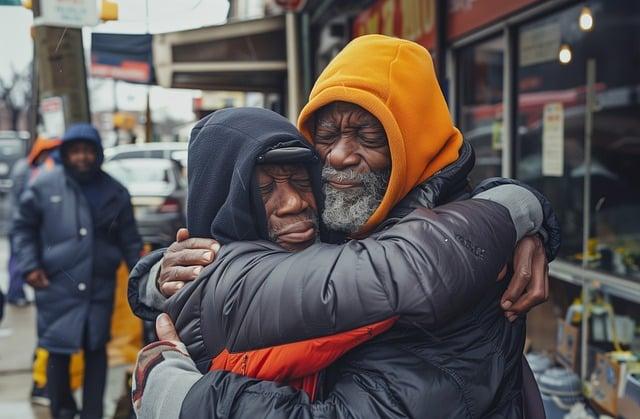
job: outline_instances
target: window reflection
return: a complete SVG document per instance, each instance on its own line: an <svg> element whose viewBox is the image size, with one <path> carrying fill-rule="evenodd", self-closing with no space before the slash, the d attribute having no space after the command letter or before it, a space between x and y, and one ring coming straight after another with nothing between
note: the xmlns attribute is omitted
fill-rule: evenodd
<svg viewBox="0 0 640 419"><path fill-rule="evenodd" d="M594 116L591 179L591 222L589 228L589 267L640 280L640 70L640 2L625 0L589 2L595 19L590 31L580 30L579 19L582 7L577 6L524 26L519 30L519 45L517 82L518 98L516 156L516 176L544 192L552 201L561 219L564 239L560 254L565 260L582 263L582 238L584 162L584 145L586 62L588 58L595 58L597 68L597 106ZM560 64L558 52L561 45L569 45L572 53L571 62ZM561 121L562 131L560 137L549 134L558 124L544 112L552 108ZM554 145L559 147L556 152L548 153Z"/></svg>
<svg viewBox="0 0 640 419"><path fill-rule="evenodd" d="M503 36L492 40L461 49L459 64L460 94L459 123L466 140L472 144L476 153L476 165L471 175L474 182L487 178L501 175L501 167L503 95L503 65L504 45Z"/></svg>

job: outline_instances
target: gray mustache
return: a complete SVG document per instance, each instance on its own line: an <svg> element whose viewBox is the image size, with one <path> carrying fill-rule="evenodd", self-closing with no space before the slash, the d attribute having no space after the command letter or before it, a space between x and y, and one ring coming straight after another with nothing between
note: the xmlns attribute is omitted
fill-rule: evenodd
<svg viewBox="0 0 640 419"><path fill-rule="evenodd" d="M352 169L338 170L334 168L329 166L325 166L322 170L322 181L333 181L340 182L344 181L353 182L365 182L368 178L371 173L358 173Z"/></svg>

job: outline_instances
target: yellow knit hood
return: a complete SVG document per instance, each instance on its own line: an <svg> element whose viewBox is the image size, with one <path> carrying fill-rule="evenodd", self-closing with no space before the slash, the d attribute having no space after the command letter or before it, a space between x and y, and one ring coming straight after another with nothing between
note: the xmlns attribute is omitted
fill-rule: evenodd
<svg viewBox="0 0 640 419"><path fill-rule="evenodd" d="M311 92L308 104L302 109L298 122L298 128L309 141L313 143L309 121L313 114L322 107L332 102L341 101L357 104L371 113L383 124L388 140L391 154L392 168L387 190L380 205L355 237L367 234L385 219L393 207L415 187L441 169L458 159L463 140L462 135L453 123L436 77L432 60L428 51L417 43L381 35L366 35L353 40L336 56L318 78Z"/></svg>

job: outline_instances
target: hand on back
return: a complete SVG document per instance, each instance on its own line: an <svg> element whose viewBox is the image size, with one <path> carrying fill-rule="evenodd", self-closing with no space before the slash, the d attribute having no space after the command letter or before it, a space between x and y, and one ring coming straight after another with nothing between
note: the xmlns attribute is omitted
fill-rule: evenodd
<svg viewBox="0 0 640 419"><path fill-rule="evenodd" d="M513 262L513 275L509 284L501 299L501 305L509 321L514 321L520 315L525 314L534 307L547 301L549 294L548 264L543 243L539 236L526 236L518 243L515 250ZM505 269L500 275L504 278Z"/></svg>
<svg viewBox="0 0 640 419"><path fill-rule="evenodd" d="M199 238L190 238L188 230L183 228L179 230L176 235L176 241L169 246L165 253L161 263L160 273L157 278L157 285L159 289L164 296L169 297L178 292L187 283L197 278L203 267L213 262L220 247L219 243L213 239Z"/></svg>

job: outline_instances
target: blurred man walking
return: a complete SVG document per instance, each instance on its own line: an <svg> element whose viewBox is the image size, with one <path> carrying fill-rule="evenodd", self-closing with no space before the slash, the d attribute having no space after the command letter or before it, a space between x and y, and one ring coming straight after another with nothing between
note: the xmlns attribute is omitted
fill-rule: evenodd
<svg viewBox="0 0 640 419"><path fill-rule="evenodd" d="M81 418L101 418L103 414L103 398L106 379L107 359L105 346L109 339L111 315L113 308L116 270L121 260L125 260L130 268L134 266L140 254L142 243L136 228L129 194L125 188L100 169L103 158L103 151L99 134L91 124L82 123L72 126L63 136L60 148L62 166L40 175L29 185L21 197L18 209L15 214L12 228L18 268L24 275L26 282L35 288L39 345L50 352L47 374L52 416L56 418L72 418L79 411L70 391L69 369L70 355L83 348L86 367Z"/></svg>

